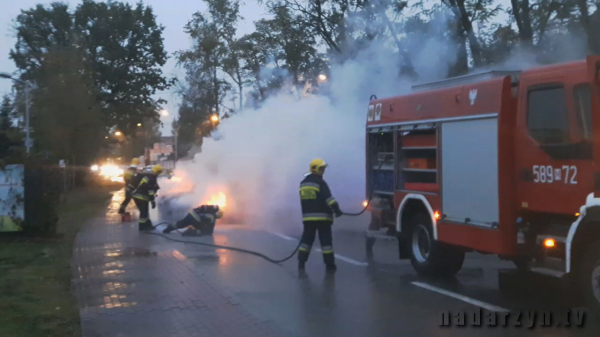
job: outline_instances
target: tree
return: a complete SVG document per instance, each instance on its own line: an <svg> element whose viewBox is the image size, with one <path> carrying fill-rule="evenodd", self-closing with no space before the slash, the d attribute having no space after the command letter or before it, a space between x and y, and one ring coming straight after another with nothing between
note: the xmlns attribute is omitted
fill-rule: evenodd
<svg viewBox="0 0 600 337"><path fill-rule="evenodd" d="M219 72L226 58L227 51L219 35L219 27L213 22L202 14L198 12L194 14L192 20L186 25L185 30L189 34L193 41L193 47L189 50L181 51L177 53L179 63L183 65L186 70L186 79L190 86L191 94L190 99L196 100L200 99L197 93L202 90L202 104L206 106L209 110L213 110L218 113L221 104L225 95L230 88L230 84L219 76Z"/></svg>
<svg viewBox="0 0 600 337"><path fill-rule="evenodd" d="M32 109L35 113L31 117L32 128L35 133L35 148L48 150L53 158L69 160L73 164L87 165L95 158L104 139L104 135L106 116L102 115L101 105L97 100L97 94L91 77L85 69L84 61L79 52L73 48L53 47L47 53L40 67L37 88L34 92Z"/></svg>
<svg viewBox="0 0 600 337"><path fill-rule="evenodd" d="M103 3L86 0L71 13L67 4L56 2L47 7L40 5L28 10L23 10L16 20L15 28L17 41L10 54L20 72L20 78L36 83L43 81L41 69L50 50L58 48L71 48L73 53L78 53L89 76L95 97L107 119L107 126L117 126L125 132L133 131L140 120L149 117L158 120L158 106L163 100L155 100L152 96L159 90L164 90L171 83L162 75L160 67L165 64L167 57L163 44L162 32L164 28L157 25L152 9L139 3L134 7L119 2Z"/></svg>
<svg viewBox="0 0 600 337"><path fill-rule="evenodd" d="M471 52L471 57L475 67L480 67L484 65L484 61L482 57L482 46L477 33L474 29L474 23L486 23L497 15L501 9L501 5L495 5L495 0L441 0L451 11L454 15L457 23L456 27L457 29L456 35L459 39L460 46L466 46L467 41Z"/></svg>
<svg viewBox="0 0 600 337"><path fill-rule="evenodd" d="M294 16L290 10L285 5L271 8L274 18L269 20L264 19L255 23L256 29L254 37L266 45L273 62L276 66L286 70L289 74L293 85L297 87L307 82L316 83L317 76L323 71L326 65L321 61L320 56L317 51L317 43L313 36L307 35L308 27L300 16Z"/></svg>
<svg viewBox="0 0 600 337"><path fill-rule="evenodd" d="M328 0L308 0L304 1L292 0L273 0L271 1L266 1L269 7L275 8L283 5L291 10L302 14L307 25L311 28L311 32L306 32L308 36L311 33L321 37L321 38L331 50L339 54L344 54L344 41L348 36L347 32L352 30L349 24L346 20L348 13L353 13L358 11L364 3L364 1Z"/></svg>
<svg viewBox="0 0 600 337"><path fill-rule="evenodd" d="M555 0L511 0L511 13L518 29L518 33L520 40L524 47L532 49L536 43L540 43L544 39L549 22L553 14L557 13L561 6L561 1Z"/></svg>
<svg viewBox="0 0 600 337"><path fill-rule="evenodd" d="M74 16L74 26L85 54L89 58L88 67L95 74L93 78L96 89L100 94L99 99L109 113L111 124L126 132L135 132L138 122L148 118L158 119L159 104L167 102L161 99L157 101L152 97L156 92L168 88L170 82L163 76L161 68L166 62L168 57L164 48L162 34L165 28L158 25L151 7L145 6L140 2L133 7L127 3L115 2L106 3L86 0L76 8Z"/></svg>
<svg viewBox="0 0 600 337"><path fill-rule="evenodd" d="M13 108L11 100L9 96L5 95L3 99L2 104L0 108L0 132L4 132L9 131L12 127L12 120L11 116L13 115Z"/></svg>
<svg viewBox="0 0 600 337"><path fill-rule="evenodd" d="M579 12L579 21L586 35L588 48L589 52L597 54L600 53L600 1L596 0L573 0ZM590 10L591 8L595 8L595 11L591 14Z"/></svg>
<svg viewBox="0 0 600 337"><path fill-rule="evenodd" d="M0 160L5 164L18 161L20 155L23 151L23 138L21 133L17 128L13 126L14 112L14 107L10 98L7 94L3 99L0 108Z"/></svg>
<svg viewBox="0 0 600 337"><path fill-rule="evenodd" d="M267 46L266 37L257 32L253 32L242 37L238 42L240 59L243 61L243 73L245 77L245 83L252 85L255 91L250 94L254 97L254 102L262 102L265 98L268 84L261 72L264 66L268 63L267 61L270 57L271 51L269 47Z"/></svg>
<svg viewBox="0 0 600 337"><path fill-rule="evenodd" d="M222 71L229 75L230 79L237 85L239 93L239 100L240 110L243 109L243 95L246 75L244 73L244 69L242 63L242 49L241 41L236 38L237 28L237 24L241 17L239 11L240 5L238 0L205 0L208 6L208 12L212 22L216 29L216 36L222 45L223 59L220 67Z"/></svg>
<svg viewBox="0 0 600 337"><path fill-rule="evenodd" d="M12 142L8 133L10 132L11 128L11 121L10 116L13 109L10 98L9 96L4 96L0 110L0 160L5 161L3 160L11 154L9 150L12 144Z"/></svg>

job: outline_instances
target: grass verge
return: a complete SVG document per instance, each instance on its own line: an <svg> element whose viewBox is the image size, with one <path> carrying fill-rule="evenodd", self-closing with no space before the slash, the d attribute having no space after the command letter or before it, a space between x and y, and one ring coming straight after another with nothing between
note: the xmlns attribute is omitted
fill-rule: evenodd
<svg viewBox="0 0 600 337"><path fill-rule="evenodd" d="M95 186L75 190L70 193L66 201L59 208L58 232L64 236L58 239L13 239L0 241L0 336L13 337L63 337L80 335L80 319L76 299L71 287L71 262L74 239L81 226L89 219L99 213L110 198L110 192L116 188L107 186Z"/></svg>

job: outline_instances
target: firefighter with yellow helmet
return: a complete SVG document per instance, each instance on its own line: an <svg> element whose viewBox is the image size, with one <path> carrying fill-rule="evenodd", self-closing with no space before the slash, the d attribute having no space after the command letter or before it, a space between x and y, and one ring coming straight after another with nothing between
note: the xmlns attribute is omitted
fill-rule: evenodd
<svg viewBox="0 0 600 337"><path fill-rule="evenodd" d="M124 214L127 206L132 198L132 193L136 186L134 185L135 177L138 173L139 158L134 158L132 161L130 166L126 169L124 173L125 193L125 200L121 203L118 214Z"/></svg>
<svg viewBox="0 0 600 337"><path fill-rule="evenodd" d="M300 270L304 269L314 242L317 232L319 236L323 257L327 270L336 270L335 259L332 242L332 231L333 217L339 217L343 214L339 206L323 177L325 170L328 166L324 160L320 159L313 159L310 164L310 172L306 174L300 185L300 194L303 223L304 228L298 253L299 265Z"/></svg>
<svg viewBox="0 0 600 337"><path fill-rule="evenodd" d="M156 207L155 199L159 188L157 181L157 177L162 173L163 169L160 165L155 165L150 173L144 174L133 193L133 199L140 213L138 223L138 230L152 230L153 226L149 216L149 204L151 204L153 209Z"/></svg>

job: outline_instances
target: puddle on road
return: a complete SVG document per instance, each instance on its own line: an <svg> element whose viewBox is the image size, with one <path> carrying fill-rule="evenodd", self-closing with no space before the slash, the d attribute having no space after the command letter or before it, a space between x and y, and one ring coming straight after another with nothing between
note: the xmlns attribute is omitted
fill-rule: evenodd
<svg viewBox="0 0 600 337"><path fill-rule="evenodd" d="M125 248L112 251L104 255L110 257L116 258L139 257L150 257L157 256L157 253L145 248L135 247L125 247Z"/></svg>
<svg viewBox="0 0 600 337"><path fill-rule="evenodd" d="M186 257L191 260L206 262L219 262L221 259L221 257L213 252L208 252L206 253L197 253L193 255L186 254Z"/></svg>

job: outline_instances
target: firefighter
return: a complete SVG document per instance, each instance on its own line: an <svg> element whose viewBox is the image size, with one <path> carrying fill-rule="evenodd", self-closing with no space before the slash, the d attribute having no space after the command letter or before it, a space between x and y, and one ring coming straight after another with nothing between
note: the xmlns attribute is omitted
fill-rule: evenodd
<svg viewBox="0 0 600 337"><path fill-rule="evenodd" d="M163 169L160 165L155 165L150 172L144 174L136 188L132 194L135 203L140 213L139 217L138 226L138 230L150 230L154 228L149 217L149 204L151 204L153 209L156 207L155 198L159 187L157 182L157 178L161 173Z"/></svg>
<svg viewBox="0 0 600 337"><path fill-rule="evenodd" d="M324 261L328 270L332 271L336 270L335 259L332 243L332 233L333 215L339 218L342 214L339 205L332 195L328 186L323 177L327 165L325 161L321 159L313 159L310 164L310 172L306 174L304 179L300 185L300 192L301 206L303 217L303 224L304 228L298 253L299 269L304 270L305 264L308 259L317 231L318 232Z"/></svg>
<svg viewBox="0 0 600 337"><path fill-rule="evenodd" d="M202 206L195 208L191 211L181 220L174 225L171 224L162 231L167 234L177 229L188 228L183 234L193 236L212 235L217 219L220 219L223 215L223 211L219 209L219 206L203 205Z"/></svg>
<svg viewBox="0 0 600 337"><path fill-rule="evenodd" d="M132 193L135 188L134 181L133 183L134 177L138 174L138 170L139 160L136 158L134 158L131 163L131 164L124 173L125 193L125 198L121 205L119 209L119 214L124 214L127 206L132 198Z"/></svg>

